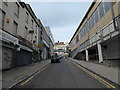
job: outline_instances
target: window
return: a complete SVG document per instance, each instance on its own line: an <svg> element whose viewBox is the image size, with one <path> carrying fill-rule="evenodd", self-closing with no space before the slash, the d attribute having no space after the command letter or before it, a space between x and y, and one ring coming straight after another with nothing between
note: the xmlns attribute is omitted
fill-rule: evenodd
<svg viewBox="0 0 120 90"><path fill-rule="evenodd" d="M99 8L97 8L94 13L95 24L96 23L99 21L98 9Z"/></svg>
<svg viewBox="0 0 120 90"><path fill-rule="evenodd" d="M92 14L91 19L91 29L94 25L94 18Z"/></svg>
<svg viewBox="0 0 120 90"><path fill-rule="evenodd" d="M26 26L25 29L24 35L25 39L27 39L28 29Z"/></svg>
<svg viewBox="0 0 120 90"><path fill-rule="evenodd" d="M42 41L42 36L41 39Z"/></svg>
<svg viewBox="0 0 120 90"><path fill-rule="evenodd" d="M89 23L89 29L93 28L92 27L92 21L90 16Z"/></svg>
<svg viewBox="0 0 120 90"><path fill-rule="evenodd" d="M26 11L26 18L25 18L27 23L28 23L29 15Z"/></svg>
<svg viewBox="0 0 120 90"><path fill-rule="evenodd" d="M13 24L13 34L16 35L17 35L18 24L14 21Z"/></svg>
<svg viewBox="0 0 120 90"><path fill-rule="evenodd" d="M89 30L89 22L87 20L87 26L86 24L87 28L87 33Z"/></svg>
<svg viewBox="0 0 120 90"><path fill-rule="evenodd" d="M80 36L81 33L79 31L79 41L81 38L81 34Z"/></svg>
<svg viewBox="0 0 120 90"><path fill-rule="evenodd" d="M19 6L16 2L15 8L14 6L15 10L15 12L14 12L17 17L19 17Z"/></svg>
<svg viewBox="0 0 120 90"><path fill-rule="evenodd" d="M41 31L41 36L42 34L42 29Z"/></svg>
<svg viewBox="0 0 120 90"><path fill-rule="evenodd" d="M104 2L104 4L105 12L109 11L109 10L111 6L111 2Z"/></svg>
<svg viewBox="0 0 120 90"><path fill-rule="evenodd" d="M8 4L7 0L2 0L5 5L9 5Z"/></svg>
<svg viewBox="0 0 120 90"><path fill-rule="evenodd" d="M31 27L33 30L33 23L34 25L33 20L31 20L32 24L32 27Z"/></svg>
<svg viewBox="0 0 120 90"><path fill-rule="evenodd" d="M84 32L84 34L87 34L88 30L88 21L85 25Z"/></svg>
<svg viewBox="0 0 120 90"><path fill-rule="evenodd" d="M99 6L99 13L100 19L104 16L104 12L103 3L102 1L101 4Z"/></svg>
<svg viewBox="0 0 120 90"><path fill-rule="evenodd" d="M5 13L6 12L2 11L2 29L4 29L5 19Z"/></svg>
<svg viewBox="0 0 120 90"><path fill-rule="evenodd" d="M89 20L87 21L88 25L88 32L90 29L90 25Z"/></svg>
<svg viewBox="0 0 120 90"><path fill-rule="evenodd" d="M80 41L79 40L78 34L76 37L76 42Z"/></svg>
<svg viewBox="0 0 120 90"><path fill-rule="evenodd" d="M37 35L37 24L36 26L35 32Z"/></svg>

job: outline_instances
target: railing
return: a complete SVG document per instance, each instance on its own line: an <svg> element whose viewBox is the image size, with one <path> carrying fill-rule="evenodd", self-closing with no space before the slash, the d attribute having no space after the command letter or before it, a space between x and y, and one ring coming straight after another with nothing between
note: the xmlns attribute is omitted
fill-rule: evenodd
<svg viewBox="0 0 120 90"><path fill-rule="evenodd" d="M98 41L101 42L102 42L109 39L109 38L114 37L114 36L119 34L120 32L120 14L119 16L115 18L116 26L116 28L114 28L114 25L112 20L109 24L108 24L105 26L99 31L91 37L88 39L90 40L88 40L83 43L77 48L72 52L72 57L74 58L77 54L79 52L86 49L88 47L96 45Z"/></svg>

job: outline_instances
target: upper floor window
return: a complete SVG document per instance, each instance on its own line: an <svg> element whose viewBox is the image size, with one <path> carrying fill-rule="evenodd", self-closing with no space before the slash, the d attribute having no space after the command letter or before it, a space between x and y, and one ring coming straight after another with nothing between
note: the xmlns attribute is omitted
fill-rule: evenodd
<svg viewBox="0 0 120 90"><path fill-rule="evenodd" d="M5 13L6 12L2 11L2 29L4 29L5 19Z"/></svg>
<svg viewBox="0 0 120 90"><path fill-rule="evenodd" d="M100 20L104 15L104 9L103 2L101 2L101 4L99 6L99 12Z"/></svg>
<svg viewBox="0 0 120 90"><path fill-rule="evenodd" d="M37 25L34 27L36 27L35 32L37 35Z"/></svg>
<svg viewBox="0 0 120 90"><path fill-rule="evenodd" d="M112 4L110 3L112 2L104 2L104 4L105 12L109 11L110 8Z"/></svg>
<svg viewBox="0 0 120 90"><path fill-rule="evenodd" d="M2 0L5 5L8 5L8 0Z"/></svg>
<svg viewBox="0 0 120 90"><path fill-rule="evenodd" d="M41 31L41 36L42 34L42 29Z"/></svg>
<svg viewBox="0 0 120 90"><path fill-rule="evenodd" d="M31 28L33 29L33 24L34 24L33 20L31 20L32 24Z"/></svg>
<svg viewBox="0 0 120 90"><path fill-rule="evenodd" d="M14 21L13 24L13 34L16 35L17 35L18 24Z"/></svg>
<svg viewBox="0 0 120 90"><path fill-rule="evenodd" d="M26 18L25 18L27 23L28 23L29 15L26 11Z"/></svg>
<svg viewBox="0 0 120 90"><path fill-rule="evenodd" d="M95 24L96 23L99 21L98 9L99 8L97 8L94 13Z"/></svg>
<svg viewBox="0 0 120 90"><path fill-rule="evenodd" d="M28 29L25 25L25 29L24 36L27 41Z"/></svg>
<svg viewBox="0 0 120 90"><path fill-rule="evenodd" d="M20 8L18 4L16 2L15 8L15 12L14 12L16 16L20 17L19 16L19 10Z"/></svg>

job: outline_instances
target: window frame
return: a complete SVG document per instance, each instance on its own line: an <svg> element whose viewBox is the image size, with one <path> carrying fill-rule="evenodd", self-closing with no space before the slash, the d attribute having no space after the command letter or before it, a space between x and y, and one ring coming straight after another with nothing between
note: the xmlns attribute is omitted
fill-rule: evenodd
<svg viewBox="0 0 120 90"><path fill-rule="evenodd" d="M18 3L16 1L16 5L18 8L19 9L15 9L14 14L19 18L20 11L20 7ZM17 12L15 11L17 10Z"/></svg>

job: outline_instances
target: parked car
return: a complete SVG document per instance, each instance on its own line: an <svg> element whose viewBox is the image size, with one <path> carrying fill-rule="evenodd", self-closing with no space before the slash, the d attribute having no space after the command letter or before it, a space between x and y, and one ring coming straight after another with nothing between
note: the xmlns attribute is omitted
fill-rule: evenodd
<svg viewBox="0 0 120 90"><path fill-rule="evenodd" d="M60 61L60 59L58 55L56 54L52 56L51 59L51 63L59 63Z"/></svg>

